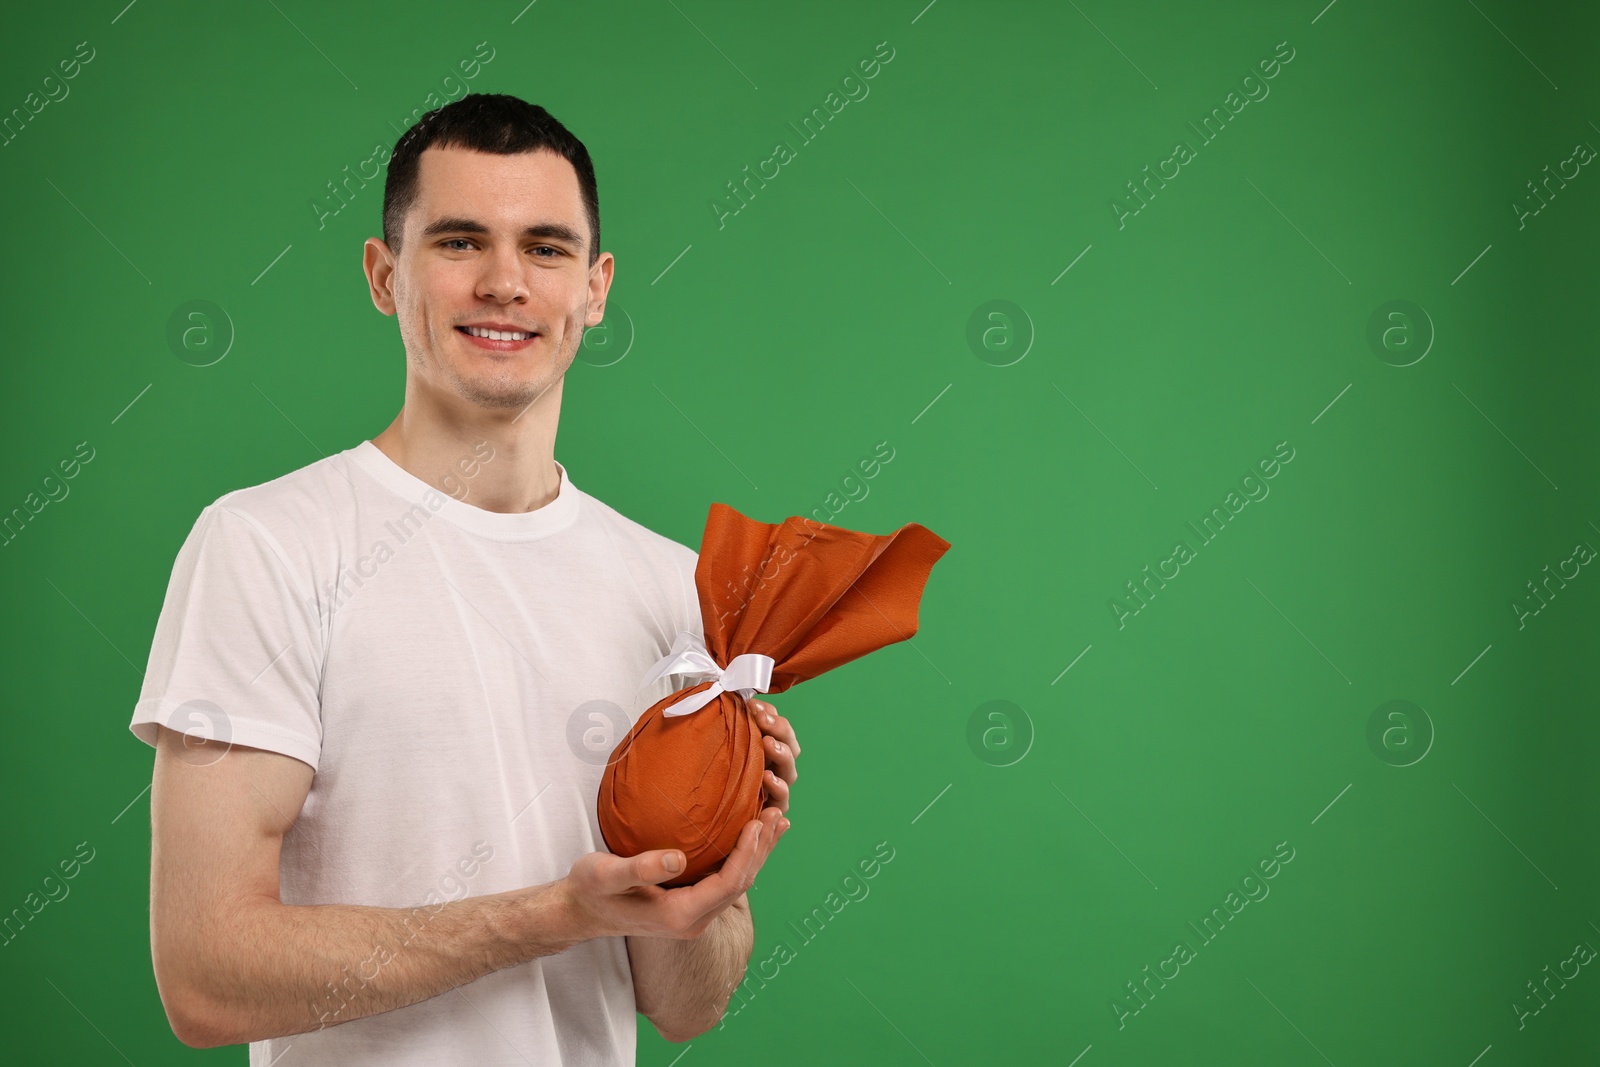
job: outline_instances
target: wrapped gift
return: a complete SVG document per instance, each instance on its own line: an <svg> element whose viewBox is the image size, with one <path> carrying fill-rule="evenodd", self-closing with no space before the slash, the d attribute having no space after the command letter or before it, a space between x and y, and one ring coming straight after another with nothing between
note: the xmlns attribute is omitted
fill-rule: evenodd
<svg viewBox="0 0 1600 1067"><path fill-rule="evenodd" d="M858 532L796 516L775 525L754 521L723 503L712 504L695 571L704 635L680 631L669 653L651 668L640 687L672 675L703 679L650 706L613 751L603 775L598 800L598 822L609 851L626 857L653 849L677 848L687 856L686 869L663 886L689 885L720 868L746 822L756 818L763 805L764 737L747 703L755 693L773 694L918 632L918 606L931 569L951 545L920 524L910 523L885 536Z"/></svg>

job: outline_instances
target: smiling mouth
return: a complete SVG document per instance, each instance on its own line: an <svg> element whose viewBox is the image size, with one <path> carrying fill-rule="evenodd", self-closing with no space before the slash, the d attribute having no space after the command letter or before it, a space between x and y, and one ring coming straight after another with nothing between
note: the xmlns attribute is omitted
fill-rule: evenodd
<svg viewBox="0 0 1600 1067"><path fill-rule="evenodd" d="M539 336L536 332L522 331L498 331L477 327L467 327L457 326L456 330L466 335L486 340L505 341L524 341Z"/></svg>

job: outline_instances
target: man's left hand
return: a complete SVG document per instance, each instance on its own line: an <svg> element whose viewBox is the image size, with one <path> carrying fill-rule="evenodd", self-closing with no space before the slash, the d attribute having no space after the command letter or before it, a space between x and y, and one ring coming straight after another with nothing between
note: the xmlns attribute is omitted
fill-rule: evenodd
<svg viewBox="0 0 1600 1067"><path fill-rule="evenodd" d="M780 815L779 830L786 829L789 823L786 818L781 818L789 809L791 787L797 778L796 762L800 749L792 726L788 720L778 714L773 706L763 701L751 700L750 705L763 735L766 769L763 776L763 801L770 801Z"/></svg>
<svg viewBox="0 0 1600 1067"><path fill-rule="evenodd" d="M790 805L791 787L797 777L796 762L800 749L792 726L770 703L752 699L749 704L761 732L765 758L765 768L763 773L762 806L756 817L762 831L752 863L752 872L759 869L791 824L786 814Z"/></svg>

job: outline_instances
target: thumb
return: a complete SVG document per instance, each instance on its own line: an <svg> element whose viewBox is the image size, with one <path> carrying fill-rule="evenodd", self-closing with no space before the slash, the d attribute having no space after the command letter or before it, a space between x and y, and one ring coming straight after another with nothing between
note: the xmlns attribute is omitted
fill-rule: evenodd
<svg viewBox="0 0 1600 1067"><path fill-rule="evenodd" d="M630 857L604 853L593 853L594 863L587 866L587 877L594 888L602 892L614 894L623 892L633 887L660 883L681 873L685 867L686 858L682 850L662 849L642 852Z"/></svg>
<svg viewBox="0 0 1600 1067"><path fill-rule="evenodd" d="M672 849L646 851L634 857L633 874L637 884L656 884L681 874L685 867L686 857L682 850Z"/></svg>

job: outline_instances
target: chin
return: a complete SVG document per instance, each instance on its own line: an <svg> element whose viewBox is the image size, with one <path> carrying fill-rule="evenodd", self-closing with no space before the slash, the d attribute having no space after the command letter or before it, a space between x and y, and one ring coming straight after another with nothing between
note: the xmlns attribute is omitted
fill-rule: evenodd
<svg viewBox="0 0 1600 1067"><path fill-rule="evenodd" d="M524 408L539 397L546 387L535 382L518 382L512 383L484 383L481 387L467 382L457 392L461 398L481 407L494 408Z"/></svg>

